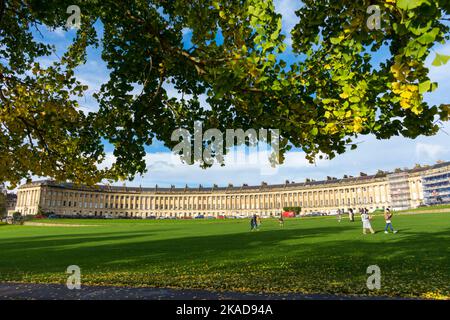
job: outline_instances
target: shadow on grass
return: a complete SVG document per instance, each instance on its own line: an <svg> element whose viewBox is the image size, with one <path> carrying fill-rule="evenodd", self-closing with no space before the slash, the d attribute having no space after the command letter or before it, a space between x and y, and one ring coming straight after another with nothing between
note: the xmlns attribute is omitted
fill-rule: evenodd
<svg viewBox="0 0 450 320"><path fill-rule="evenodd" d="M137 268L142 264L149 265L165 263L182 265L190 263L204 262L233 264L233 260L257 261L280 257L288 257L292 261L306 261L319 265L332 260L341 260L346 257L370 260L375 257L391 260L401 263L403 258L415 257L419 259L434 259L436 263L444 260L450 266L449 244L450 230L437 233L415 233L406 228L401 230L401 238L393 238L399 235L385 235L381 230L375 235L358 236L355 240L336 240L339 233L349 230L339 227L316 227L301 229L284 229L230 234L194 236L169 239L154 239L155 232L141 231L125 231L105 233L95 233L39 236L5 239L1 241L0 269L16 269L20 266L35 272L60 270L61 266L76 264L77 260L85 261L92 265L110 265L120 269ZM304 241L311 237L321 237L325 237L314 243ZM377 241L373 241L373 237L378 237ZM46 260L43 266L43 256ZM278 261L273 260L273 265Z"/></svg>
<svg viewBox="0 0 450 320"><path fill-rule="evenodd" d="M371 264L379 265L387 279L394 284L400 281L408 285L398 292L408 292L415 286L427 288L442 288L450 284L450 228L431 233L414 232L408 227L401 229L399 234L385 234L381 231L374 235L362 235L359 225L344 226L340 225L307 228L267 230L256 232L245 232L228 234L188 236L160 240L161 231L125 230L114 232L94 232L10 238L1 240L0 267L0 280L7 280L2 274L17 276L27 273L38 274L54 273L63 276L67 266L75 264L80 266L85 274L99 274L105 277L111 272L120 274L120 278L111 279L111 284L123 282L132 285L140 285L145 281L154 286L156 278L144 278L148 274L162 274L164 281L159 284L185 287L236 288L240 286L256 290L278 287L288 290L323 290L317 292L331 292L352 293L355 289L344 289L348 286L358 286L358 292L365 289L366 269ZM181 280L183 276L189 277L191 285ZM350 230L355 233L341 235Z"/></svg>
<svg viewBox="0 0 450 320"><path fill-rule="evenodd" d="M3 239L1 244L2 252L0 260L0 268L16 269L18 265L34 271L52 271L61 270L61 266L76 264L77 260L88 261L92 265L114 265L119 268L126 268L138 266L142 263L146 265L156 263L183 264L207 260L211 261L232 258L249 258L263 254L266 247L269 254L271 250L282 252L290 247L278 243L288 240L295 240L301 243L302 239L319 236L325 232L336 234L345 230L337 227L320 228L314 228L297 230L275 230L218 235L208 235L167 239L154 239L155 233L146 231L122 231L106 233L96 233L38 236L19 238ZM115 265L115 260L121 261ZM41 260L45 256L45 263Z"/></svg>

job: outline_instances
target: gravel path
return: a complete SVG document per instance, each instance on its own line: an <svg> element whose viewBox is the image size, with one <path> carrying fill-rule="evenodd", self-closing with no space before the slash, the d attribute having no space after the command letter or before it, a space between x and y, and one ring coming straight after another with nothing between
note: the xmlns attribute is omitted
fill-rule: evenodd
<svg viewBox="0 0 450 320"><path fill-rule="evenodd" d="M385 297L351 296L345 296L321 294L270 294L250 293L224 292L215 292L203 290L186 290L155 288L139 288L96 286L81 286L81 290L69 290L65 285L55 284L34 284L12 283L0 283L0 300L104 300L355 300L385 300L391 298Z"/></svg>

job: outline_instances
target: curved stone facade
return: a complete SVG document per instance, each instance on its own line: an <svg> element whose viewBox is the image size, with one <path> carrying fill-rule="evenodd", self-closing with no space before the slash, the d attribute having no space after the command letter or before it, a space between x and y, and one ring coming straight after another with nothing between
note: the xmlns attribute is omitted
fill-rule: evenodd
<svg viewBox="0 0 450 320"><path fill-rule="evenodd" d="M302 207L302 213L319 212L329 213L334 210L365 207L372 210L395 206L392 199L407 207L416 207L423 202L422 176L431 171L450 171L450 163L442 163L437 165L392 173L381 173L374 175L336 179L330 178L325 181L316 181L301 183L288 183L280 185L243 186L239 187L187 188L140 188L109 186L96 186L92 187L78 186L68 183L58 183L49 180L32 182L19 187L16 210L24 214L36 214L40 209L45 212L50 212L61 215L73 215L145 217L151 216L184 217L193 217L199 214L207 216L229 216L258 214L264 216L279 215L285 207Z"/></svg>

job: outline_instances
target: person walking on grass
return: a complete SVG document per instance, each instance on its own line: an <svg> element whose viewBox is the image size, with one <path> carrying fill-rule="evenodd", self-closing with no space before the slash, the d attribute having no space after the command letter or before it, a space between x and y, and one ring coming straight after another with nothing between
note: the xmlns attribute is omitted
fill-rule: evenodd
<svg viewBox="0 0 450 320"><path fill-rule="evenodd" d="M354 222L354 212L352 208L350 208L349 211L349 220L352 222Z"/></svg>
<svg viewBox="0 0 450 320"><path fill-rule="evenodd" d="M259 229L261 225L261 219L259 215L256 215L256 228L258 232L259 230Z"/></svg>
<svg viewBox="0 0 450 320"><path fill-rule="evenodd" d="M338 209L337 212L337 218L339 223L340 223L342 219L341 210L342 209Z"/></svg>
<svg viewBox="0 0 450 320"><path fill-rule="evenodd" d="M250 224L251 226L251 231L255 230L257 226L256 225L256 215L253 215L251 218Z"/></svg>
<svg viewBox="0 0 450 320"><path fill-rule="evenodd" d="M284 227L284 219L283 214L281 214L279 220L278 218L279 222L280 227Z"/></svg>
<svg viewBox="0 0 450 320"><path fill-rule="evenodd" d="M397 230L394 230L391 220L393 215L391 212L390 208L387 208L385 211L384 216L386 224L384 232L385 234L389 234L388 229L390 229L394 234L398 232Z"/></svg>
<svg viewBox="0 0 450 320"><path fill-rule="evenodd" d="M369 230L371 234L374 234L375 232L372 227L371 224L372 217L364 210L363 210L361 215L361 219L363 224L363 234L367 234L367 230Z"/></svg>

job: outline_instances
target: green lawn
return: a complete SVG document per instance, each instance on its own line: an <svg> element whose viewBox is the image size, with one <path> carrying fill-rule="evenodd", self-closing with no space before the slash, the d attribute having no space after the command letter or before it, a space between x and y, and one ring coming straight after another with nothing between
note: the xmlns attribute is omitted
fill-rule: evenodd
<svg viewBox="0 0 450 320"><path fill-rule="evenodd" d="M432 212L433 210L437 210L450 209L450 205L449 204L446 204L442 205L434 205L426 207L421 207L413 209L409 209L400 211L398 212L415 212L428 211Z"/></svg>
<svg viewBox="0 0 450 320"><path fill-rule="evenodd" d="M67 278L65 271L69 265L80 265L82 276L82 284L101 285L151 286L243 291L359 294L445 298L450 296L450 213L438 214L395 215L393 222L400 232L395 234L383 234L384 220L378 216L373 222L374 228L379 231L374 235L363 235L360 221L352 223L345 219L340 223L333 217L306 218L286 220L285 229L280 229L276 220L263 220L261 231L249 232L249 220L162 221L142 220L45 220L46 223L88 224L82 227L0 226L0 281L40 282L65 283ZM381 269L381 290L371 291L366 288L366 270L369 265L378 265Z"/></svg>

